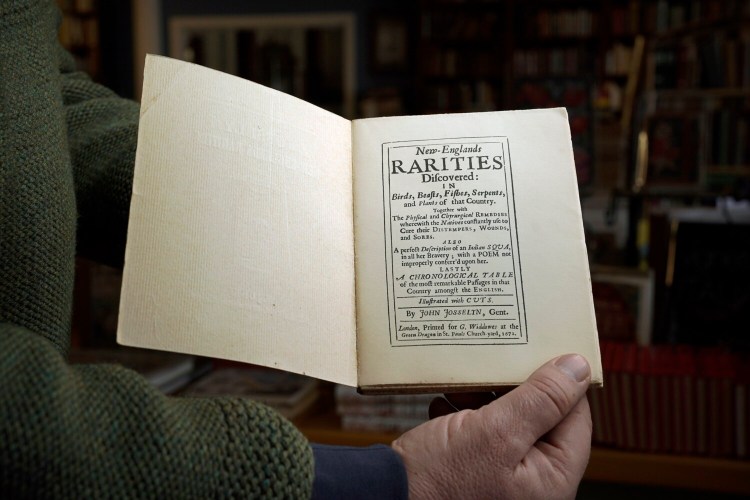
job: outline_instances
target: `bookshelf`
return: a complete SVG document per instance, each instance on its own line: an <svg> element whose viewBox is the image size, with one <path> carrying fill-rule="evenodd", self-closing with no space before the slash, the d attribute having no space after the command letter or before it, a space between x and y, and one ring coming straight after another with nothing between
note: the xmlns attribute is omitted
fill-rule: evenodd
<svg viewBox="0 0 750 500"><path fill-rule="evenodd" d="M657 115L695 118L700 142L717 142L707 134L713 122L725 121L724 130L735 129L736 138L720 132L718 142L739 143L747 132L737 133L750 102L748 2L736 0L538 0L526 3L520 0L422 0L413 6L403 6L410 16L416 10L415 63L406 70L409 78L413 77L415 102L409 111L424 113L481 111L524 107L563 105L569 108L577 130L583 196L615 192L630 205L630 230L632 253L637 254L636 227L655 204L697 204L708 196L732 190L735 183L750 179L750 161L738 153L736 158L710 158L710 145L697 151L699 174L690 186L647 186L641 193L634 193L637 134ZM586 477L591 480L750 494L750 461L624 451L595 447ZM331 401L323 401L321 409L297 421L303 432L315 442L355 445L392 442L396 434L342 430ZM221 26L209 25L214 19L184 18L168 26L172 53L178 55L186 49L186 34L228 28L231 32L268 29L273 23L291 21L262 15L243 19L220 19ZM363 26L360 18L352 17L345 22L344 116L354 116L357 87L353 47L359 42L355 32ZM625 88L632 74L635 40L638 35L645 39L645 55L635 95L638 104L629 127L623 128L620 121L626 110ZM723 69L703 77L695 68L704 39L716 54L704 48L702 58ZM136 16L136 22L158 24L159 15ZM158 45L160 27L151 26L151 45ZM85 8L76 15L82 22L95 16ZM138 0L135 5L162 5L148 0ZM637 265L637 257L622 259ZM732 71L729 60L739 62Z"/></svg>
<svg viewBox="0 0 750 500"><path fill-rule="evenodd" d="M639 233L648 232L648 225L641 224L653 205L700 204L719 193L730 191L737 179L750 179L749 161L739 149L712 160L710 143L748 144L745 122L750 101L750 1L628 0L580 1L566 0L508 1L420 1L415 71L416 109L419 113L458 112L535 107L564 106L569 109L582 197L616 198L626 206L629 248L607 263L637 267L645 249ZM586 475L588 480L750 495L750 462L746 460L635 451L595 447ZM684 154L694 156L697 175L686 182L660 185L644 181L645 190L633 192L639 132L661 122L687 128L679 122L687 117L696 128L692 145L681 136L678 143ZM341 429L340 419L330 411L330 406L297 422L312 441L353 445L389 443L398 435L385 432L358 432ZM490 58L494 62L485 68L482 57ZM600 214L610 209L599 207ZM478 90L480 83L488 92Z"/></svg>
<svg viewBox="0 0 750 500"><path fill-rule="evenodd" d="M99 13L97 0L56 0L62 13L62 17L59 32L59 39L62 45L73 55L78 69L84 71L95 80L99 79L101 62L99 32Z"/></svg>
<svg viewBox="0 0 750 500"><path fill-rule="evenodd" d="M507 70L506 56L507 48L507 23L506 8L497 0L460 2L448 1L432 2L422 0L419 7L419 39L417 52L416 81L418 99L417 106L421 113L433 113L483 111L498 109L501 105L504 88L503 80Z"/></svg>
<svg viewBox="0 0 750 500"><path fill-rule="evenodd" d="M169 55L252 80L311 102L332 112L350 118L354 117L356 78L354 59L354 15L346 12L336 12L311 15L294 14L231 16L174 16L169 21Z"/></svg>
<svg viewBox="0 0 750 500"><path fill-rule="evenodd" d="M632 59L634 38L638 30L639 3L625 0L607 0L602 2L561 0L542 0L534 2L483 0L420 1L418 9L419 31L415 69L416 111L422 113L466 112L541 107L565 106L569 111L580 188L586 193L625 186L622 133L619 123L624 91Z"/></svg>
<svg viewBox="0 0 750 500"><path fill-rule="evenodd" d="M633 181L662 196L670 196L669 191L683 192L692 191L708 195L729 194L750 180L750 151L747 146L750 121L750 6L746 1L708 2L680 2L663 0L644 2L648 16L645 26L647 41L639 118L635 126L647 134L649 147L646 164ZM675 148L669 148L667 135L688 128L695 128L695 165L690 165L691 172L682 171L691 182L669 186L668 179L660 178L659 167L670 166L669 156ZM683 134L679 142L683 145L687 137Z"/></svg>

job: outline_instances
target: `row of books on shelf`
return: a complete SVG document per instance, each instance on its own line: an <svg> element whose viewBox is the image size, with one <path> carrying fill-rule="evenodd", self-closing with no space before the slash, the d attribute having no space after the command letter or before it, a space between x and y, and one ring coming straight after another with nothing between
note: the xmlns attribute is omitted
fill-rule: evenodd
<svg viewBox="0 0 750 500"><path fill-rule="evenodd" d="M626 5L613 6L609 21L608 29L613 36L631 36L639 33L641 29L641 25L639 3L637 0L632 0Z"/></svg>
<svg viewBox="0 0 750 500"><path fill-rule="evenodd" d="M750 166L750 111L739 108L727 108L714 111L708 114L706 128L708 135L709 146L707 161L709 165L732 166Z"/></svg>
<svg viewBox="0 0 750 500"><path fill-rule="evenodd" d="M85 14L92 13L96 11L97 4L97 0L57 0L58 6L65 12L74 12L78 14Z"/></svg>
<svg viewBox="0 0 750 500"><path fill-rule="evenodd" d="M634 344L602 341L601 345L603 366L605 370L605 389L589 391L595 444L642 452L685 454L732 458L747 458L750 439L747 430L750 423L750 372L748 355L717 348L700 348L684 345L638 346Z"/></svg>
<svg viewBox="0 0 750 500"><path fill-rule="evenodd" d="M611 76L627 76L631 68L633 53L633 47L631 46L620 43L616 43L606 51L604 63L605 74Z"/></svg>
<svg viewBox="0 0 750 500"><path fill-rule="evenodd" d="M678 30L687 26L701 25L728 19L735 14L746 12L749 4L746 0L659 0L642 3L642 25L646 33L655 33L659 34Z"/></svg>
<svg viewBox="0 0 750 500"><path fill-rule="evenodd" d="M420 32L423 39L452 42L490 42L496 39L502 31L500 24L500 17L495 13L486 10L479 12L463 11L457 16L455 11L434 9L423 12L421 18Z"/></svg>
<svg viewBox="0 0 750 500"><path fill-rule="evenodd" d="M118 346L114 348L72 348L68 355L68 360L72 365L85 364L116 364L135 371L144 377L150 384L163 393L171 394L183 388L193 381L209 372L211 368L210 363L194 356Z"/></svg>
<svg viewBox="0 0 750 500"><path fill-rule="evenodd" d="M312 378L284 371L246 365L233 366L230 362L229 366L221 366L179 392L182 396L195 397L203 397L226 396L243 398L267 405L289 419L293 419L307 411L315 402L320 394L318 381Z"/></svg>
<svg viewBox="0 0 750 500"><path fill-rule="evenodd" d="M195 356L119 346L115 348L89 349L73 349L68 356L71 364L117 364L137 372L145 378L153 387L166 394L176 394L187 397L209 397L222 396L243 398L267 405L289 419L295 418L309 409L319 397L319 382L309 377L267 368L221 361L215 361Z"/></svg>
<svg viewBox="0 0 750 500"><path fill-rule="evenodd" d="M540 10L532 17L528 32L542 38L559 37L589 37L594 33L595 25L595 13L587 9L565 9L563 10Z"/></svg>
<svg viewBox="0 0 750 500"><path fill-rule="evenodd" d="M58 32L59 41L74 57L77 69L83 71L96 78L100 69L100 47L99 21L97 14L97 6L95 0L59 0L58 4L63 12Z"/></svg>
<svg viewBox="0 0 750 500"><path fill-rule="evenodd" d="M705 190L723 178L711 192L741 195L741 190L737 192L731 190L742 185L750 173L750 148L747 143L748 130L750 86L742 89L718 89L714 92L694 90L676 91L656 90L646 92L640 104L641 121L639 126L647 133L646 161L635 166L635 185L641 184L654 193L682 192Z"/></svg>
<svg viewBox="0 0 750 500"><path fill-rule="evenodd" d="M480 78L499 78L502 74L502 65L497 55L491 51L478 50L469 52L453 49L426 48L420 55L420 62L423 75L431 77L465 77L473 79Z"/></svg>
<svg viewBox="0 0 750 500"><path fill-rule="evenodd" d="M726 18L728 12L735 12L736 4L731 0L632 0L626 5L614 5L611 10L608 19L602 19L607 23L606 28L612 36L632 36L642 32L651 33L663 33L682 28L689 24L704 23Z"/></svg>
<svg viewBox="0 0 750 500"><path fill-rule="evenodd" d="M696 38L684 38L677 42L659 46L648 53L646 60L646 87L658 89L673 89L747 87L750 83L750 31L745 31L731 36L723 33L716 33Z"/></svg>
<svg viewBox="0 0 750 500"><path fill-rule="evenodd" d="M98 48L99 44L99 21L94 17L79 17L70 15L66 15L62 17L59 33L59 37L60 41L63 45L74 49L83 48L94 50Z"/></svg>
<svg viewBox="0 0 750 500"><path fill-rule="evenodd" d="M498 93L495 87L487 81L480 80L475 82L439 83L429 85L425 88L422 96L424 109L431 111L445 111L456 110L465 112L480 111L491 111L497 109Z"/></svg>
<svg viewBox="0 0 750 500"><path fill-rule="evenodd" d="M382 432L404 432L428 420L428 411L429 405L435 394L395 395L365 396L358 393L355 388L341 385L336 385L334 394L336 405L336 412L340 416L342 428L346 430Z"/></svg>
<svg viewBox="0 0 750 500"><path fill-rule="evenodd" d="M521 49L513 52L513 67L515 75L521 77L554 76L576 76L583 72L590 71L591 63L591 57L589 53L575 48L563 48L559 49Z"/></svg>

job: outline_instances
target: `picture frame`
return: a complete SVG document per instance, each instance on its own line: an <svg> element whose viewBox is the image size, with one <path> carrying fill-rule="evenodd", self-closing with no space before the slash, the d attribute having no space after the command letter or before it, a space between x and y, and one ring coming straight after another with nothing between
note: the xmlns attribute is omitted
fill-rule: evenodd
<svg viewBox="0 0 750 500"><path fill-rule="evenodd" d="M390 73L408 70L409 48L409 37L407 21L401 16L394 14L378 14L373 17L371 32L371 63L373 71L377 73Z"/></svg>
<svg viewBox="0 0 750 500"><path fill-rule="evenodd" d="M702 183L701 138L701 123L699 117L691 114L672 114L657 114L647 118L646 129L648 136L648 150L646 160L645 187L653 191L687 191L699 189Z"/></svg>
<svg viewBox="0 0 750 500"><path fill-rule="evenodd" d="M197 63L214 69L246 78L306 100L346 118L353 119L356 115L356 18L352 12L328 12L315 14L268 14L227 16L223 15L198 16L194 15L179 15L168 18L168 53L171 57ZM318 49L325 43L334 43L339 53L337 58L314 58L318 74L315 79L310 78L311 67L303 71L300 62L317 48L309 43L311 33L319 33ZM243 74L243 65L263 67L263 56L255 51L264 48L273 49L274 70L266 72L270 74L267 81ZM325 83L327 87L318 94L336 96L329 102L317 102L309 92ZM201 39L203 60L195 60L196 50L191 44L194 39ZM297 61L297 64L281 64L287 70L281 72L281 80L277 68L283 61Z"/></svg>
<svg viewBox="0 0 750 500"><path fill-rule="evenodd" d="M652 336L654 291L654 276L652 271L643 271L629 268L603 267L592 267L591 273L592 289L600 339L628 342L634 342L640 345L650 345Z"/></svg>

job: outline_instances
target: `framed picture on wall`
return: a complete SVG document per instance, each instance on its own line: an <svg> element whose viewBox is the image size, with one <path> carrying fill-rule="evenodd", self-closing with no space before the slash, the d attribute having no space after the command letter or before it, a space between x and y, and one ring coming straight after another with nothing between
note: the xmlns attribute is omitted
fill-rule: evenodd
<svg viewBox="0 0 750 500"><path fill-rule="evenodd" d="M403 71L408 68L408 55L409 51L407 22L404 18L394 15L385 15L381 14L374 17L372 29L371 50L371 58L373 71L381 73Z"/></svg>
<svg viewBox="0 0 750 500"><path fill-rule="evenodd" d="M597 321L597 328L601 339L629 342L635 342L642 346L651 344L653 313L654 281L653 272L614 267L596 266L591 269L592 290Z"/></svg>
<svg viewBox="0 0 750 500"><path fill-rule="evenodd" d="M686 114L663 114L650 117L647 124L648 138L647 170L645 182L648 188L654 190L687 190L699 188L701 183L701 171L700 122L697 116Z"/></svg>
<svg viewBox="0 0 750 500"><path fill-rule="evenodd" d="M169 56L181 59L244 78L302 99L346 118L354 118L356 81L355 60L355 15L348 11L314 14L300 14L172 16L168 21Z"/></svg>

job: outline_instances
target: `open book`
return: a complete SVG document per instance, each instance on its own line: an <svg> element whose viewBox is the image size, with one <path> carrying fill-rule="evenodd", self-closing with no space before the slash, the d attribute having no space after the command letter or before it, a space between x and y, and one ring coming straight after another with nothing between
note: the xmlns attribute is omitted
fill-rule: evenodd
<svg viewBox="0 0 750 500"><path fill-rule="evenodd" d="M296 98L232 76L169 58L149 56L146 61L138 143L117 339L123 344L237 360L287 370L376 392L480 389L520 383L542 363L562 353L579 352L591 362L594 385L603 379L567 114L564 109L382 118L349 121Z"/></svg>

